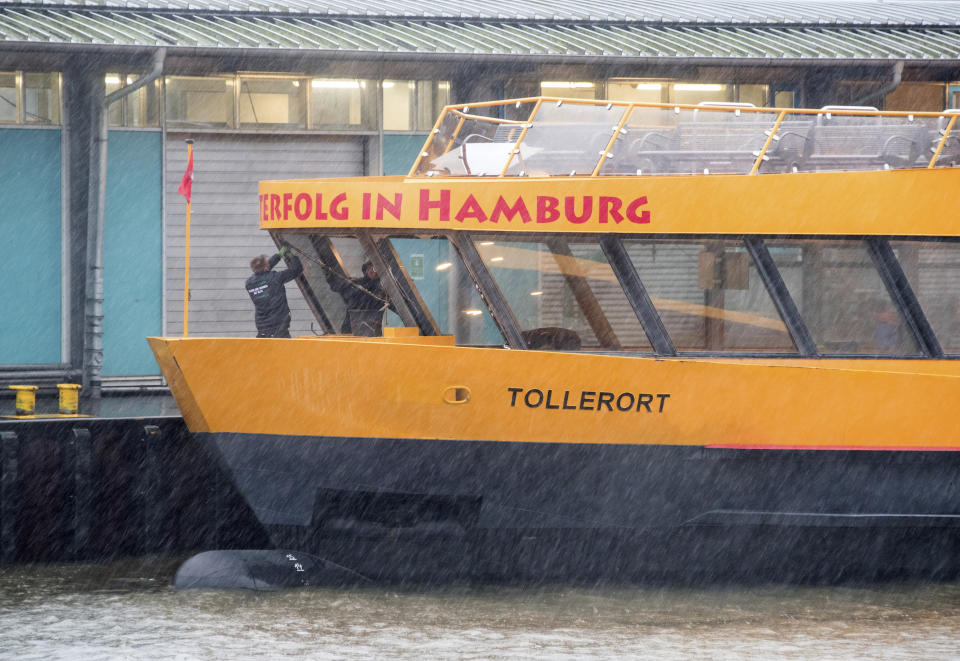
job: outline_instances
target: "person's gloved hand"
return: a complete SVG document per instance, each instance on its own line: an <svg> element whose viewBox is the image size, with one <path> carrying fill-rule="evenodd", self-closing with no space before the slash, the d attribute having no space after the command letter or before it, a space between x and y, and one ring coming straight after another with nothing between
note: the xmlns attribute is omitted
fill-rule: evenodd
<svg viewBox="0 0 960 661"><path fill-rule="evenodd" d="M282 259L286 259L287 255L291 252L288 246L284 245L280 249L278 253L279 255Z"/></svg>

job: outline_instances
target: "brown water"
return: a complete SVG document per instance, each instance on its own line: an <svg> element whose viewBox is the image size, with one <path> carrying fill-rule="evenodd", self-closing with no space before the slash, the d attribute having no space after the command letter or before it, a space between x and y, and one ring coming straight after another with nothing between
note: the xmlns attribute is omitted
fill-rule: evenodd
<svg viewBox="0 0 960 661"><path fill-rule="evenodd" d="M264 593L197 591L174 592L168 585L175 567L168 561L132 561L98 565L50 565L9 568L0 572L0 659L212 659L311 658L328 659L610 659L615 658L704 659L960 659L960 584L922 584L816 588L785 587L685 589L673 588L500 588L405 592L382 589L345 590L309 589Z"/></svg>

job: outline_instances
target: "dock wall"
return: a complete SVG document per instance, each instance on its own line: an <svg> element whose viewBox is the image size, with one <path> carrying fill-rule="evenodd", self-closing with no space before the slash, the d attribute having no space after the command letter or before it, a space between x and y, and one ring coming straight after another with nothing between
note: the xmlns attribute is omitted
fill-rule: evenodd
<svg viewBox="0 0 960 661"><path fill-rule="evenodd" d="M174 554L221 548L270 548L268 538L239 494L233 488L225 468L207 448L193 440L180 417L147 418L83 418L0 421L0 564L35 562L92 561L146 554Z"/></svg>

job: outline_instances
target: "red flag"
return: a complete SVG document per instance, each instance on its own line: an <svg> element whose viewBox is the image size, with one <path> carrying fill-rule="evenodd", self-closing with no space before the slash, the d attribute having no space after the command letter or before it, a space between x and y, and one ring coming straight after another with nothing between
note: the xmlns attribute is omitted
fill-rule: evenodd
<svg viewBox="0 0 960 661"><path fill-rule="evenodd" d="M191 150L188 160L187 168L178 187L177 192L186 198L187 203L190 203L193 179L193 154Z"/></svg>

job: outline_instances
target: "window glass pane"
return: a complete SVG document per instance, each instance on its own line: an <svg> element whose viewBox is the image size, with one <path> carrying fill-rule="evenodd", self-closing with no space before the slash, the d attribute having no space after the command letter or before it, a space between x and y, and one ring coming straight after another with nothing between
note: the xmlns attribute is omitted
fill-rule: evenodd
<svg viewBox="0 0 960 661"><path fill-rule="evenodd" d="M774 96L773 106L777 108L792 108L796 107L796 95L794 91L790 90L780 90L775 93Z"/></svg>
<svg viewBox="0 0 960 661"><path fill-rule="evenodd" d="M916 343L893 303L870 257L864 242L859 240L797 240L775 239L766 242L791 295L820 351L825 354L919 355Z"/></svg>
<svg viewBox="0 0 960 661"><path fill-rule="evenodd" d="M764 352L796 352L795 346L752 262L742 242L737 240L639 240L626 242L628 252L678 351Z"/></svg>
<svg viewBox="0 0 960 661"><path fill-rule="evenodd" d="M670 103L695 105L706 102L729 102L734 100L733 95L734 89L732 85L709 83L673 83L670 90Z"/></svg>
<svg viewBox="0 0 960 661"><path fill-rule="evenodd" d="M158 127L160 122L159 104L160 94L160 83L159 79L138 89L124 98L125 125L132 127ZM133 84L139 77L139 75L127 75L126 80L127 85Z"/></svg>
<svg viewBox="0 0 960 661"><path fill-rule="evenodd" d="M110 126L123 126L123 115L124 111L123 104L119 102L115 102L110 105L108 110ZM109 73L105 75L105 95L109 95L122 87L122 83L123 77L118 73Z"/></svg>
<svg viewBox="0 0 960 661"><path fill-rule="evenodd" d="M240 128L271 128L302 129L306 127L305 86L304 81L286 78L240 77L239 109Z"/></svg>
<svg viewBox="0 0 960 661"><path fill-rule="evenodd" d="M60 124L60 107L59 74L55 73L24 73L23 77L24 85L24 119L25 123L48 124Z"/></svg>
<svg viewBox="0 0 960 661"><path fill-rule="evenodd" d="M521 168L530 176L551 175L591 174L599 162L601 153L605 150L614 134L613 130L622 119L626 106L587 105L572 103L544 103L539 109L520 147ZM619 154L615 153L611 161L616 161Z"/></svg>
<svg viewBox="0 0 960 661"><path fill-rule="evenodd" d="M457 254L447 240L442 238L425 239L407 238L393 238L391 242L424 303L430 311L443 334L453 334L458 345L503 345L503 338Z"/></svg>
<svg viewBox="0 0 960 661"><path fill-rule="evenodd" d="M390 130L404 131L413 129L412 119L414 112L414 102L416 85L414 81L383 80L383 130Z"/></svg>
<svg viewBox="0 0 960 661"><path fill-rule="evenodd" d="M738 102L743 103L750 103L758 107L764 107L768 105L768 85L746 84L742 84L738 86Z"/></svg>
<svg viewBox="0 0 960 661"><path fill-rule="evenodd" d="M399 317L387 311L389 300L383 290L378 273L376 278L365 278L362 266L368 259L361 246L359 240L353 237L338 237L329 239L304 233L286 231L280 233L280 237L292 247L294 254L300 258L304 268L304 276L310 291L333 327L334 333L352 333L352 322L369 321L371 316L380 319L385 325L402 326ZM348 314L349 309L355 311L352 315Z"/></svg>
<svg viewBox="0 0 960 661"><path fill-rule="evenodd" d="M342 128L353 129L374 129L376 125L376 106L375 85L373 81L352 79L318 79L311 80L311 127L322 129Z"/></svg>
<svg viewBox="0 0 960 661"><path fill-rule="evenodd" d="M656 103L667 102L666 92L669 84L661 82L644 80L621 80L615 79L607 82L607 98L611 100L648 103Z"/></svg>
<svg viewBox="0 0 960 661"><path fill-rule="evenodd" d="M417 81L417 130L428 130L432 129L443 107L450 104L450 83L446 81Z"/></svg>
<svg viewBox="0 0 960 661"><path fill-rule="evenodd" d="M477 239L476 244L480 255L514 313L529 346L535 348L650 351L649 343L610 266L596 240L580 240L573 242L561 238L542 243L501 241Z"/></svg>
<svg viewBox="0 0 960 661"><path fill-rule="evenodd" d="M11 72L5 73L0 71L0 122L12 123L17 121L17 98L16 73Z"/></svg>
<svg viewBox="0 0 960 661"><path fill-rule="evenodd" d="M896 111L926 111L939 112L943 110L946 97L947 88L945 84L939 83L911 83L903 82L894 90L885 96L883 106L885 110Z"/></svg>
<svg viewBox="0 0 960 661"><path fill-rule="evenodd" d="M541 95L552 97L590 99L596 99L597 87L595 83L584 81L580 82L570 81L543 81L541 84Z"/></svg>
<svg viewBox="0 0 960 661"><path fill-rule="evenodd" d="M960 242L912 241L891 242L902 267L915 294L945 353L960 354Z"/></svg>
<svg viewBox="0 0 960 661"><path fill-rule="evenodd" d="M166 113L168 125L180 127L211 128L225 128L232 127L234 123L234 80L227 78L182 77L167 77L166 82Z"/></svg>

